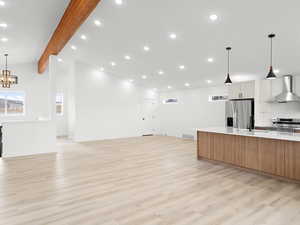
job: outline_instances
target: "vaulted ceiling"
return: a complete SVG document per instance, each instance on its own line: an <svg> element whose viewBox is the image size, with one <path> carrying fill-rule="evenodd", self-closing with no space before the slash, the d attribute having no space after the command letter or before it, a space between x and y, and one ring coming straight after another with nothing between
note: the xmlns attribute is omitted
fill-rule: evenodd
<svg viewBox="0 0 300 225"><path fill-rule="evenodd" d="M2 0L5 4L0 6L0 24L7 24L7 28L0 27L0 68L2 68L4 58L2 56L5 52L9 53L9 60L10 64L22 63L27 62L37 61L42 53L48 41L61 18L62 15L70 0ZM2 38L6 38L8 41L1 41Z"/></svg>
<svg viewBox="0 0 300 225"><path fill-rule="evenodd" d="M300 2L296 0L283 1L263 0L240 1L236 0L132 0L102 0L95 10L64 49L59 56L63 61L74 60L80 60L97 66L113 76L131 80L138 85L166 90L168 86L175 88L188 88L220 84L224 82L226 71L226 52L225 47L232 46L231 72L235 81L263 78L267 74L269 61L269 42L267 35L273 31L277 35L274 41L274 67L280 71L279 75L290 73L300 76L300 31L298 27ZM4 20L11 25L4 31L0 30L0 36L5 34L9 39L7 43L0 43L0 50L4 49L3 44L14 57L15 62L38 59L45 47L68 2L67 0L29 0L23 1L11 0L7 10L1 8L0 21ZM210 15L217 15L217 20L211 21ZM179 68L180 64L186 66L183 70ZM172 39L170 34L176 34L176 38ZM100 22L101 26L95 24L95 20ZM149 51L144 50L145 45L149 47ZM213 58L213 62L209 62L207 58ZM191 87L186 87L184 83L189 83ZM142 79L143 74L148 79ZM163 70L163 74L158 73ZM110 65L114 62L115 66Z"/></svg>

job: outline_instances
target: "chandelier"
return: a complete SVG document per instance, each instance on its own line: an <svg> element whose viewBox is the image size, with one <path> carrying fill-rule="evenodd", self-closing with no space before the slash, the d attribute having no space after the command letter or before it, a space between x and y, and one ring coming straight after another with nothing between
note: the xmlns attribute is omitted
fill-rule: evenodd
<svg viewBox="0 0 300 225"><path fill-rule="evenodd" d="M12 86L10 85L18 84L18 77L16 75L12 75L10 70L8 70L7 61L8 54L5 54L6 60L5 68L0 75L0 84L1 84L3 88L9 88Z"/></svg>

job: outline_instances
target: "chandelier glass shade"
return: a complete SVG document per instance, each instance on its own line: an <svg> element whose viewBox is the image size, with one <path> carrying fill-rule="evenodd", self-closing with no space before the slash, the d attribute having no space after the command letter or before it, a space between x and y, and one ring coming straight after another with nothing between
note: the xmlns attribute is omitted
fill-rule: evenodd
<svg viewBox="0 0 300 225"><path fill-rule="evenodd" d="M7 64L7 60L8 54L5 54L6 60L6 65L4 71L3 69L0 75L0 85L4 88L9 88L13 85L18 84L18 77L16 75L12 75L11 71L9 70L8 69Z"/></svg>

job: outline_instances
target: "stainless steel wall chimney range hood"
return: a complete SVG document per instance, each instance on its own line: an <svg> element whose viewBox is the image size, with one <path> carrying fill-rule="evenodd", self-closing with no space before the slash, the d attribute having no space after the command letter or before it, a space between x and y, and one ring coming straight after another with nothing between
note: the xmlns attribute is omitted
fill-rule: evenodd
<svg viewBox="0 0 300 225"><path fill-rule="evenodd" d="M279 103L296 102L300 102L300 97L295 94L293 90L293 76L291 75L286 75L282 77L283 81L283 92L279 95L275 97L275 101L276 101Z"/></svg>

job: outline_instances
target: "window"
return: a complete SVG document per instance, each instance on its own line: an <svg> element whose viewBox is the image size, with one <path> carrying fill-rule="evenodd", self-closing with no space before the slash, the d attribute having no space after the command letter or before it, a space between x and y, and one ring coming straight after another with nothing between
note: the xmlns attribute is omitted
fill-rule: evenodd
<svg viewBox="0 0 300 225"><path fill-rule="evenodd" d="M63 114L63 107L64 101L63 94L57 94L56 97L56 115L62 116Z"/></svg>
<svg viewBox="0 0 300 225"><path fill-rule="evenodd" d="M0 92L0 116L15 116L24 115L25 113L25 93L23 92Z"/></svg>

